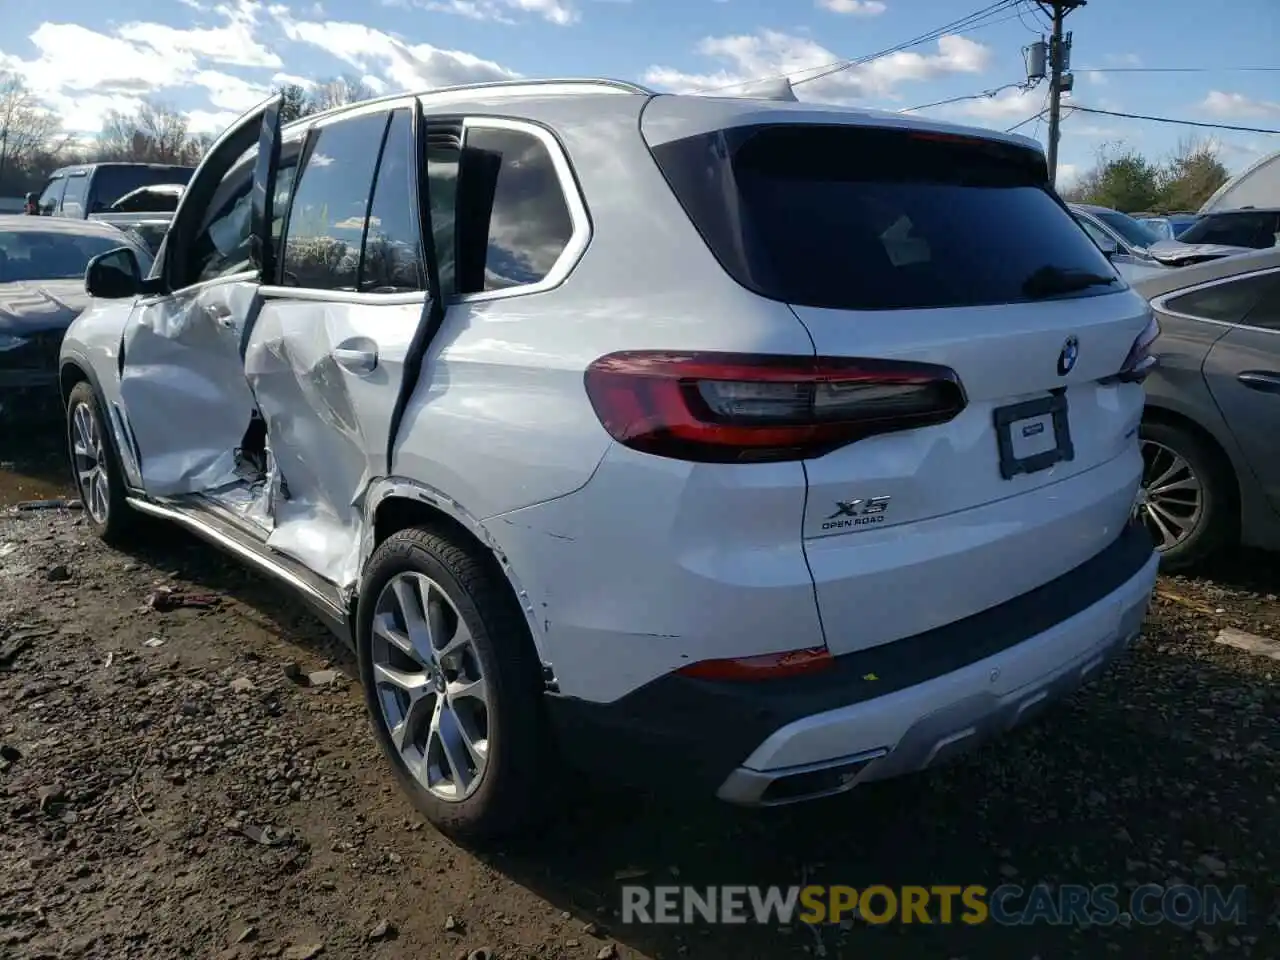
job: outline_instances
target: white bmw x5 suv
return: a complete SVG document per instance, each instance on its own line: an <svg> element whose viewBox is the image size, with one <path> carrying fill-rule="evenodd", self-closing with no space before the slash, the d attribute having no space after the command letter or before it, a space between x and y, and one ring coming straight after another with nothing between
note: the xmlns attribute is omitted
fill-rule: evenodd
<svg viewBox="0 0 1280 960"><path fill-rule="evenodd" d="M85 276L94 301L67 333L60 360L70 451L89 519L112 542L142 513L180 523L295 590L354 646L376 735L402 785L429 820L455 835L484 839L526 823L562 761L707 791L739 805L780 805L926 767L1020 721L1091 675L1139 632L1157 569L1151 542L1129 519L1142 468L1136 437L1155 327L1147 304L1128 288L1048 186L1044 156L1032 140L908 117L781 101L662 95L625 83L593 80L502 83L383 98L282 125L273 99L225 132L192 179L152 272L143 278L127 248L98 257Z"/></svg>

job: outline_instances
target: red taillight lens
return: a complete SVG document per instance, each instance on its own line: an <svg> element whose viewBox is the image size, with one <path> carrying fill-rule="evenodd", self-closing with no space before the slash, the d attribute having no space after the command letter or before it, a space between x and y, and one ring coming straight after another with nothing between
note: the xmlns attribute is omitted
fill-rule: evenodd
<svg viewBox="0 0 1280 960"><path fill-rule="evenodd" d="M639 351L611 354L592 363L585 374L585 387L598 417L610 435L625 446L660 456L699 462L773 462L810 458L871 435L947 422L965 407L964 391L955 373L943 366L877 359L788 357L734 354Z"/></svg>
<svg viewBox="0 0 1280 960"><path fill-rule="evenodd" d="M1153 315L1135 340L1119 372L1114 376L1106 378L1101 382L1106 384L1121 383L1141 383L1158 364L1158 357L1150 350L1160 333L1159 324Z"/></svg>
<svg viewBox="0 0 1280 960"><path fill-rule="evenodd" d="M676 671L683 676L705 680L757 681L811 674L828 670L834 666L834 659L825 646L743 658L700 661Z"/></svg>

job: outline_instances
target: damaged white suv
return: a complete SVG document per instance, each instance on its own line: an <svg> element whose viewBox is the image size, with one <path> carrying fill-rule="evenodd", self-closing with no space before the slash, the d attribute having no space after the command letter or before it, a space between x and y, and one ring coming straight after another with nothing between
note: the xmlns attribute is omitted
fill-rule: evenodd
<svg viewBox="0 0 1280 960"><path fill-rule="evenodd" d="M791 802L932 765L1017 722L1085 680L1139 632L1157 568L1150 540L1129 519L1142 468L1136 436L1155 327L1146 303L1130 290L1048 187L1044 157L1032 140L904 117L772 100L672 96L609 80L493 84L385 98L279 126L277 100L243 117L214 147L187 188L153 272L144 278L126 248L97 258L85 277L95 301L68 332L60 361L70 449L88 517L102 537L116 541L139 513L178 522L294 589L354 646L376 733L398 777L423 813L447 831L479 839L525 823L566 761L755 806Z"/></svg>

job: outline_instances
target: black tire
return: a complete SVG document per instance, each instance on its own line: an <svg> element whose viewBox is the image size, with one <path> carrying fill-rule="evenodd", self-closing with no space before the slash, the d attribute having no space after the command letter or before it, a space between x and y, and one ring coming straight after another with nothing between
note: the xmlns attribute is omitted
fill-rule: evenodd
<svg viewBox="0 0 1280 960"><path fill-rule="evenodd" d="M1196 433L1184 427L1160 421L1143 421L1140 430L1140 438L1147 443L1157 444L1182 458L1200 483L1201 503L1199 512L1185 536L1167 548L1162 549L1157 536L1157 548L1161 550L1161 569L1168 572L1186 571L1203 565L1232 543L1238 537L1238 512L1233 475L1218 453ZM1144 461L1144 493L1151 479L1151 451L1148 446ZM1139 512L1152 530L1152 522L1141 508Z"/></svg>
<svg viewBox="0 0 1280 960"><path fill-rule="evenodd" d="M378 743L411 801L427 820L450 837L473 844L504 838L533 824L545 812L551 762L542 695L541 669L524 616L506 585L472 545L456 535L414 526L391 535L375 551L366 568L357 605L357 651L366 704ZM463 800L444 800L432 793L413 775L392 739L375 684L372 649L374 612L380 595L392 578L407 571L426 575L442 589L470 631L475 653L488 686L488 759L475 792Z"/></svg>
<svg viewBox="0 0 1280 960"><path fill-rule="evenodd" d="M72 389L66 404L66 436L73 480L82 504L84 518L96 535L109 544L117 545L125 541L136 528L138 516L127 503L126 486L112 432L108 429L101 402L91 384L83 380ZM79 474L76 452L76 416L82 407L92 419L96 435L100 439L101 463L107 482L105 516L96 516L96 508L91 510L90 493Z"/></svg>

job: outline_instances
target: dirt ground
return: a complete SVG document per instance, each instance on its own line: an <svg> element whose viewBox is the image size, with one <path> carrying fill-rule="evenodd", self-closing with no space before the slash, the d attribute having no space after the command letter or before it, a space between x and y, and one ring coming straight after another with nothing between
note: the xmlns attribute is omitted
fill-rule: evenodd
<svg viewBox="0 0 1280 960"><path fill-rule="evenodd" d="M213 958L583 958L929 958L1280 957L1280 661L1213 642L1224 626L1280 640L1280 562L1258 554L1238 556L1208 578L1165 578L1142 640L1116 667L1042 722L941 772L875 787L814 806L754 814L694 800L682 805L579 782L576 803L536 839L483 858L453 845L423 824L395 789L369 733L349 656L281 591L176 530L159 528L129 553L111 552L91 537L75 509L12 510L17 501L68 495L56 426L51 440L7 437L0 447L0 958ZM630 873L649 883L716 884L1117 884L1243 884L1251 893L1243 925L1050 927L854 925L820 928L619 925L619 877ZM146 606L160 586L207 604L166 610Z"/></svg>

